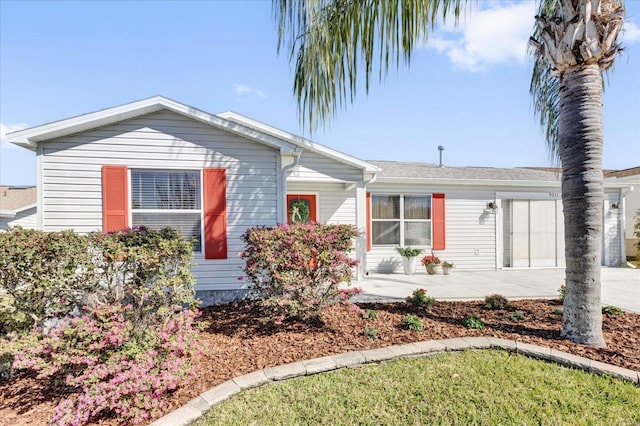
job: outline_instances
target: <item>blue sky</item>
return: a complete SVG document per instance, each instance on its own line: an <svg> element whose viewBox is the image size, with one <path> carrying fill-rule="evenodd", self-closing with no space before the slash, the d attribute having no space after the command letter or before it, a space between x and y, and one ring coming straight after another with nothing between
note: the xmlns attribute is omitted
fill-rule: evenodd
<svg viewBox="0 0 640 426"><path fill-rule="evenodd" d="M270 1L239 1L41 2L0 0L0 183L14 185L36 184L35 154L7 143L4 136L8 131L34 126L160 94L211 113L231 110L291 132L310 136L298 123L296 102L292 94L292 68L286 54L276 55L276 32ZM391 71L383 85L373 84L368 97L361 90L354 105L348 106L327 126L310 135L316 141L365 160L396 160L438 162L438 145L445 145L445 162L452 166L518 167L551 165L545 144L532 110L528 92L530 68L524 51L535 13L535 2L529 1L480 1L457 30L443 25L429 42L414 53L410 68ZM627 0L626 30L622 38L626 50L618 58L604 95L605 144L604 168L623 169L640 165L640 0Z"/></svg>

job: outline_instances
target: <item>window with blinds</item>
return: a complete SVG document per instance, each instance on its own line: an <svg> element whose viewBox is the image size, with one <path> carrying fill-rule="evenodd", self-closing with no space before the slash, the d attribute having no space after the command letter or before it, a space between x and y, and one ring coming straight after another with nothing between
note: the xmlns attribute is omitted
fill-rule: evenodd
<svg viewBox="0 0 640 426"><path fill-rule="evenodd" d="M431 246L431 196L399 195L371 195L371 203L372 241L373 245Z"/></svg>
<svg viewBox="0 0 640 426"><path fill-rule="evenodd" d="M170 227L177 230L185 239L193 241L195 252L202 252L202 224L201 179L201 171L157 170L135 170L131 171L131 200L132 226L143 225L151 229L159 230L166 227Z"/></svg>

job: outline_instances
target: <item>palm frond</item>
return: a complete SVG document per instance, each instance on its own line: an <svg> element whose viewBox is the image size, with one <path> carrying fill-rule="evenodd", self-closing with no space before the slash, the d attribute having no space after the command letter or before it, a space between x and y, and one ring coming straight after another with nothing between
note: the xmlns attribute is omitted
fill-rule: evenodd
<svg viewBox="0 0 640 426"><path fill-rule="evenodd" d="M465 0L273 0L274 14L278 27L278 50L288 48L290 61L295 63L293 91L298 101L301 122L313 131L320 123L327 124L338 111L354 101L358 87L358 73L364 73L364 89L368 93L372 72L377 68L379 81L384 80L390 67L398 68L403 64L408 65L413 51L421 43L425 42L439 19L445 19L453 13L456 23Z"/></svg>
<svg viewBox="0 0 640 426"><path fill-rule="evenodd" d="M541 37L542 28L536 20L530 41L529 54L533 62L533 67L529 91L532 97L534 113L538 118L544 134L551 161L555 165L559 165L558 125L559 121L560 80L553 72L552 66L545 58L544 51L545 47ZM555 16L561 5L559 0L543 0L539 7L538 16Z"/></svg>

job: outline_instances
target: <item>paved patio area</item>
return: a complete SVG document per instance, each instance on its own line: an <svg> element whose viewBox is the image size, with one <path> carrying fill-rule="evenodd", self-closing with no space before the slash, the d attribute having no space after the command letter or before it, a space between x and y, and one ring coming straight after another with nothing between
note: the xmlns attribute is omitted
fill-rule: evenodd
<svg viewBox="0 0 640 426"><path fill-rule="evenodd" d="M466 271L453 269L452 275L428 275L419 267L417 272L411 276L400 273L392 274L369 274L364 280L353 284L363 288L364 292L355 300L362 301L400 301L420 287L427 289L429 295L441 300L472 300L483 299L486 295L499 293L511 299L526 298L551 298L558 297L558 289L564 281L564 269L537 269ZM618 306L625 310L640 313L640 270L628 268L612 268L602 267L602 304Z"/></svg>

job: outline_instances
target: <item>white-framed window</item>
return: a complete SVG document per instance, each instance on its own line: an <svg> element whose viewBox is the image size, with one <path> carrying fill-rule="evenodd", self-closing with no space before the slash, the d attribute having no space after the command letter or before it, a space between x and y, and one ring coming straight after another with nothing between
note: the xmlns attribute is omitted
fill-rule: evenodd
<svg viewBox="0 0 640 426"><path fill-rule="evenodd" d="M185 239L194 241L194 252L202 252L202 210L201 171L195 170L173 170L131 169L131 226L143 225L151 229L158 230L167 227L175 228Z"/></svg>
<svg viewBox="0 0 640 426"><path fill-rule="evenodd" d="M425 195L396 194L392 195L371 195L372 242L373 246L431 246L431 196Z"/></svg>

